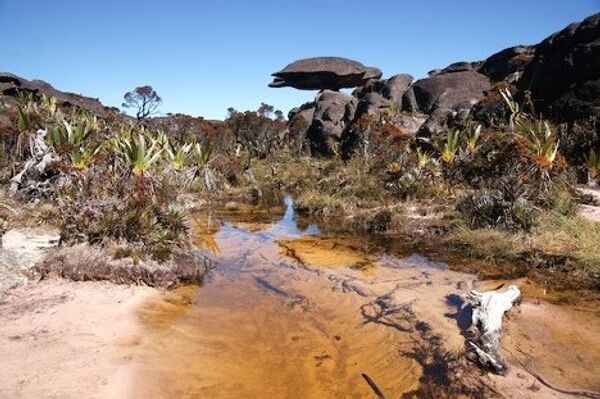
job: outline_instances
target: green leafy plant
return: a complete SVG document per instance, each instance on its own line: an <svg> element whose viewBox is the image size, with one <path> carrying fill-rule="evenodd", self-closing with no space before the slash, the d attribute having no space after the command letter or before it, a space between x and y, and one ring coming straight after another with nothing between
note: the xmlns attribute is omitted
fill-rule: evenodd
<svg viewBox="0 0 600 399"><path fill-rule="evenodd" d="M115 139L117 141L112 143L131 165L131 170L134 175L142 175L146 172L159 160L162 153L158 140L152 138L140 133L136 138L126 137L126 136Z"/></svg>
<svg viewBox="0 0 600 399"><path fill-rule="evenodd" d="M417 161L417 165L419 168L423 168L428 165L431 160L431 156L428 152L424 152L419 148L417 148L416 151Z"/></svg>
<svg viewBox="0 0 600 399"><path fill-rule="evenodd" d="M90 132L87 124L84 120L75 125L65 120L62 120L62 127L58 126L54 126L50 128L46 137L47 143L56 149L58 149L66 145L75 146L80 146L88 136Z"/></svg>
<svg viewBox="0 0 600 399"><path fill-rule="evenodd" d="M514 131L515 127L520 121L524 115L521 109L520 105L513 97L509 89L504 89L499 91L505 103L509 109L511 114L509 118L509 127L510 131Z"/></svg>
<svg viewBox="0 0 600 399"><path fill-rule="evenodd" d="M17 115L17 128L20 133L28 132L31 128L31 120L29 114L26 109L26 108L22 106L18 108Z"/></svg>
<svg viewBox="0 0 600 399"><path fill-rule="evenodd" d="M196 164L196 167L200 170L204 169L210 162L212 158L212 149L208 148L204 148L200 143L196 143L193 148L194 148L194 156Z"/></svg>
<svg viewBox="0 0 600 399"><path fill-rule="evenodd" d="M55 97L44 94L42 94L42 100L41 102L43 109L47 110L49 114L53 117L57 114L58 110L58 103Z"/></svg>
<svg viewBox="0 0 600 399"><path fill-rule="evenodd" d="M452 130L447 132L447 136L445 141L439 149L440 154L440 158L446 163L451 163L454 161L457 152L459 148L459 130Z"/></svg>
<svg viewBox="0 0 600 399"><path fill-rule="evenodd" d="M94 158L101 150L101 146L100 145L92 147L82 146L71 152L70 156L72 165L75 169L82 170L87 169L91 164Z"/></svg>
<svg viewBox="0 0 600 399"><path fill-rule="evenodd" d="M180 171L184 167L189 154L193 146L191 143L178 144L174 144L168 141L167 141L164 146L165 151L167 154L172 166L175 171Z"/></svg>
<svg viewBox="0 0 600 399"><path fill-rule="evenodd" d="M480 124L476 126L470 124L466 130L466 140L467 150L472 153L476 150L478 145L481 134L481 130L482 126Z"/></svg>
<svg viewBox="0 0 600 399"><path fill-rule="evenodd" d="M541 121L537 126L533 128L525 129L523 134L518 136L526 141L530 150L540 163L540 164L546 168L551 168L557 158L559 146L559 141L557 137L553 132L549 124L545 121Z"/></svg>

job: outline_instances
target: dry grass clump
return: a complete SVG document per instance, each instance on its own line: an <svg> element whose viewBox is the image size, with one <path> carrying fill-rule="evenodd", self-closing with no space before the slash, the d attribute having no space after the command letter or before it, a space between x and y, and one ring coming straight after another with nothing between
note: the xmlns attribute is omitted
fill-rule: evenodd
<svg viewBox="0 0 600 399"><path fill-rule="evenodd" d="M600 273L600 223L588 220L580 216L570 217L559 215L546 218L541 222L540 226L528 240L527 245L530 250L538 250L545 253L552 254L568 254L574 257L579 264L593 273Z"/></svg>
<svg viewBox="0 0 600 399"><path fill-rule="evenodd" d="M490 260L495 259L507 258L521 251L523 247L520 242L520 237L503 230L495 229L473 229L463 226L454 230L449 238L454 243L464 247L471 256Z"/></svg>
<svg viewBox="0 0 600 399"><path fill-rule="evenodd" d="M597 275L600 271L600 223L590 221L580 216L567 216L556 213L547 213L541 219L540 223L527 234L520 232L511 232L497 228L493 229L473 229L463 226L454 230L449 237L449 241L465 248L469 254L475 257L491 260L504 259L513 259L522 255L533 254L550 258L560 256L567 256L569 263L577 266L585 272Z"/></svg>
<svg viewBox="0 0 600 399"><path fill-rule="evenodd" d="M75 281L108 281L118 284L134 284L162 288L172 288L184 284L201 284L203 277L210 265L210 261L202 256L191 252L173 254L168 260L160 263L151 259L139 259L127 251L127 254L116 249L111 257L109 249L80 244L70 247L62 247L48 253L45 258L33 267L31 274L40 278L57 277L69 279Z"/></svg>

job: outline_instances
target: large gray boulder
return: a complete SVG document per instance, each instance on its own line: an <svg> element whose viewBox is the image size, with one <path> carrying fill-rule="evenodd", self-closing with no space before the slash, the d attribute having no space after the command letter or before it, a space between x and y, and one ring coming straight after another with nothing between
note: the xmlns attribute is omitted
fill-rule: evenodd
<svg viewBox="0 0 600 399"><path fill-rule="evenodd" d="M534 58L525 70L518 86L521 91L529 90L537 111L541 111L556 120L563 121L568 121L591 116L600 118L600 13L591 16L579 23L574 23L547 38L536 46Z"/></svg>
<svg viewBox="0 0 600 399"><path fill-rule="evenodd" d="M307 133L311 148L312 153L320 155L329 156L335 153L336 146L345 130L353 120L356 111L357 101L355 97L339 92L328 90L324 90L315 99L316 106L314 110L312 121Z"/></svg>
<svg viewBox="0 0 600 399"><path fill-rule="evenodd" d="M533 58L535 49L533 46L528 46L521 45L510 47L498 52L487 58L479 69L479 72L487 76L493 81L497 82L506 80L510 83L517 81L525 69L529 64Z"/></svg>
<svg viewBox="0 0 600 399"><path fill-rule="evenodd" d="M403 96L403 106L406 111L423 113L430 116L417 132L417 139L422 142L429 142L431 137L445 130L450 120L466 117L474 105L484 98L485 93L492 88L488 76L470 70L438 74L415 82Z"/></svg>
<svg viewBox="0 0 600 399"><path fill-rule="evenodd" d="M483 98L485 92L491 88L489 77L474 71L461 71L450 73L440 74L427 78L419 80L413 84L411 88L405 95L407 99L406 103L417 109L410 109L410 111L418 111L429 114L438 108L445 108L450 109L467 104L474 104Z"/></svg>
<svg viewBox="0 0 600 399"><path fill-rule="evenodd" d="M280 71L272 74L275 80L268 86L273 88L286 87L291 87L303 90L323 90L327 89L335 91L344 88L351 88L361 86L370 81L368 80L381 78L382 72L378 68L372 67L367 67L359 62L339 57L317 57L298 60L288 65Z"/></svg>
<svg viewBox="0 0 600 399"><path fill-rule="evenodd" d="M376 114L385 109L389 109L392 104L397 104L399 108L402 102L402 97L409 88L413 78L410 74L399 74L383 80L374 80L370 81L365 85L355 90L352 95L359 99L357 108L356 119L366 113L372 114Z"/></svg>

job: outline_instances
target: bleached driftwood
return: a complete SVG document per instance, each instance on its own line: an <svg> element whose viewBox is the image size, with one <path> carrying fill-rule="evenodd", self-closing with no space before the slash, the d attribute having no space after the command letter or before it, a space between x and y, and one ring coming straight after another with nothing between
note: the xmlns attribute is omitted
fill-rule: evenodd
<svg viewBox="0 0 600 399"><path fill-rule="evenodd" d="M10 179L9 195L13 196L25 185L26 181L31 181L31 185L38 190L43 183L40 181L40 177L44 175L48 166L59 159L56 153L46 144L45 139L47 133L47 129L39 129L35 134L30 137L30 158L24 163L22 170Z"/></svg>
<svg viewBox="0 0 600 399"><path fill-rule="evenodd" d="M520 297L521 293L518 287L514 285L496 290L487 292L480 292L473 290L469 293L468 298L472 308L472 326L478 329L478 333L474 339L469 341L469 344L474 351L480 364L491 369L495 373L504 374L507 370L507 366L501 354L501 350L500 343L502 331L502 319L505 312L509 310Z"/></svg>

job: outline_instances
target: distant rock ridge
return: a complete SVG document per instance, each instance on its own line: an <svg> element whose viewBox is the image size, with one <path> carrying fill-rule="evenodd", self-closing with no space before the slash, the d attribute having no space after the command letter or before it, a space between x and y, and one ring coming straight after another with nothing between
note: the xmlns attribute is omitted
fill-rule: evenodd
<svg viewBox="0 0 600 399"><path fill-rule="evenodd" d="M0 72L0 93L4 96L14 98L18 96L19 92L30 93L37 95L43 95L55 97L61 106L75 106L85 110L94 115L105 117L114 112L120 112L117 109L104 106L98 99L58 90L49 84L41 80L28 80L11 73L4 72Z"/></svg>

